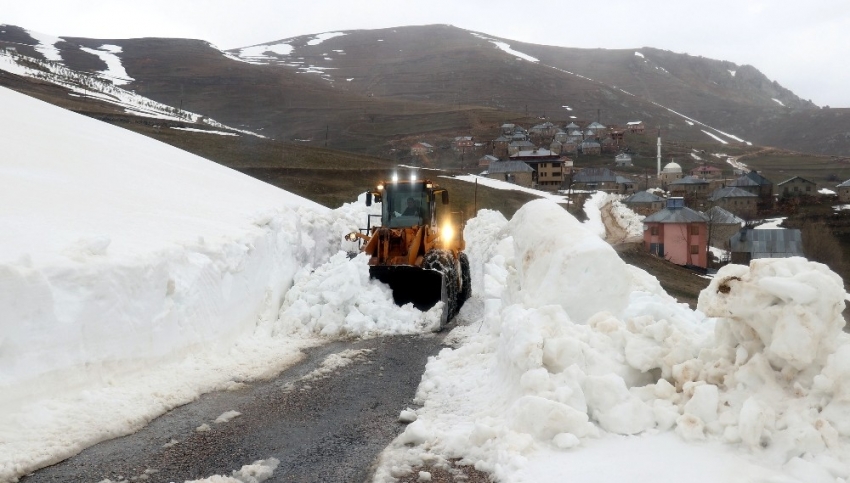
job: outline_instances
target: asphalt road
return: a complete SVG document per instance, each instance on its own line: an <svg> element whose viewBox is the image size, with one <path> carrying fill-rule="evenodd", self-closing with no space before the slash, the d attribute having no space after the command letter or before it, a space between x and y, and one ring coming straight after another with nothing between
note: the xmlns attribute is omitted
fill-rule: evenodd
<svg viewBox="0 0 850 483"><path fill-rule="evenodd" d="M159 417L137 433L98 444L65 461L22 478L23 483L62 482L96 483L105 481L183 482L219 474L229 476L244 465L272 457L281 461L269 482L364 482L370 477L374 460L383 448L405 428L397 419L400 411L410 406L429 355L435 355L442 347L442 334L435 335L387 337L365 341L332 343L312 350L305 360L272 380L254 383L237 390L212 393ZM329 355L348 349L370 350L352 363L321 378L303 379ZM242 414L226 423L213 424L217 417L232 409ZM211 427L207 432L196 431L204 422Z"/></svg>

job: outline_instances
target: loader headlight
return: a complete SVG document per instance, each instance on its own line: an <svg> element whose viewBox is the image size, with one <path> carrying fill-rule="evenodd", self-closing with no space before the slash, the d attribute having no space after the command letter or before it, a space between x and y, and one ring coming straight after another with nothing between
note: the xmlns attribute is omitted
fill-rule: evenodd
<svg viewBox="0 0 850 483"><path fill-rule="evenodd" d="M349 233L350 234L345 235L345 240L351 242L356 241L357 239L357 234L353 232Z"/></svg>
<svg viewBox="0 0 850 483"><path fill-rule="evenodd" d="M441 237L445 242L454 238L454 229L452 225L448 224L447 224L442 227L442 232Z"/></svg>
<svg viewBox="0 0 850 483"><path fill-rule="evenodd" d="M379 184L378 183L377 188L378 191L382 191L384 189L384 185L383 184Z"/></svg>
<svg viewBox="0 0 850 483"><path fill-rule="evenodd" d="M393 183L397 183L399 180L398 174L397 173L393 173L392 177L392 181Z"/></svg>

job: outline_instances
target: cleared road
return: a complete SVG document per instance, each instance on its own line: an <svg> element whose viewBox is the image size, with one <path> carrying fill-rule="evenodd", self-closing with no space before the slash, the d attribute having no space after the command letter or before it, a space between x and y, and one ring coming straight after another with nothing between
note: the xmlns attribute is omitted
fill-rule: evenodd
<svg viewBox="0 0 850 483"><path fill-rule="evenodd" d="M399 411L411 405L428 357L441 349L443 336L401 336L346 343L333 343L312 350L305 361L291 368L272 380L254 383L237 390L212 393L162 416L137 433L98 444L70 459L23 478L24 483L69 482L97 483L107 479L112 481L183 482L219 474L229 476L244 465L272 457L281 461L269 482L363 482L370 476L372 463L383 448L405 428L397 420ZM308 377L329 354L362 350L352 363L320 377ZM226 423L214 424L216 418L232 409L242 414ZM195 429L206 423L210 431L200 432Z"/></svg>

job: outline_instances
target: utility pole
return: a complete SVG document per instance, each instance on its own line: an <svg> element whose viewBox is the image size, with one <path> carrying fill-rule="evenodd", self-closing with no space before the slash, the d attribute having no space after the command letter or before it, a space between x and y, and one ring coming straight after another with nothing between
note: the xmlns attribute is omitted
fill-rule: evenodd
<svg viewBox="0 0 850 483"><path fill-rule="evenodd" d="M325 140L324 147L327 147L328 143L329 131L329 125L326 125L326 135Z"/></svg>

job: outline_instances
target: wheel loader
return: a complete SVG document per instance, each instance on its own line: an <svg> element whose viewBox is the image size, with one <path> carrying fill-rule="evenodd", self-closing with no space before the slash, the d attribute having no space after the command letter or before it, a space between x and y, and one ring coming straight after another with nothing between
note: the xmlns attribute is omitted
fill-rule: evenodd
<svg viewBox="0 0 850 483"><path fill-rule="evenodd" d="M444 302L440 330L454 317L471 294L469 261L464 251L463 229L461 213L448 211L449 195L447 190L426 179L419 180L414 176L402 181L395 175L391 179L377 184L376 188L366 193L366 205L381 203L380 223L372 225L373 214L369 217L366 228L346 235L346 241L360 241L361 251L369 255L370 276L388 285L392 290L395 303L401 306L409 302L422 311L432 308L439 301Z"/></svg>

